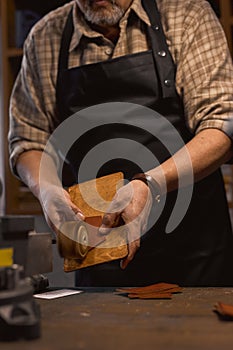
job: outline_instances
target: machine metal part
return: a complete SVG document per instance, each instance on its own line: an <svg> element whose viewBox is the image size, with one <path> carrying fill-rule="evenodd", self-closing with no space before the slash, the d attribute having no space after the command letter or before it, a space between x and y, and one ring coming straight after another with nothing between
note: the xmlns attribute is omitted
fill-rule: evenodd
<svg viewBox="0 0 233 350"><path fill-rule="evenodd" d="M17 264L23 266L25 276L30 276L43 273L52 272L52 236L50 232L40 233L36 233L34 230L34 217L25 215L8 215L0 217L0 267L8 266L11 264L4 264L3 257L1 260L1 251L8 249L12 249L12 264Z"/></svg>
<svg viewBox="0 0 233 350"><path fill-rule="evenodd" d="M8 341L22 339L35 339L40 337L40 311L38 306L33 298L33 288L28 279L23 277L23 267L18 265L13 265L10 267L0 268L0 341Z"/></svg>
<svg viewBox="0 0 233 350"><path fill-rule="evenodd" d="M7 341L22 339L37 339L40 335L40 314L39 307L33 298L33 293L42 291L49 285L47 277L41 274L52 271L52 236L50 232L46 233L36 233L34 230L34 217L25 215L20 216L14 215L10 215L0 217L0 340Z"/></svg>

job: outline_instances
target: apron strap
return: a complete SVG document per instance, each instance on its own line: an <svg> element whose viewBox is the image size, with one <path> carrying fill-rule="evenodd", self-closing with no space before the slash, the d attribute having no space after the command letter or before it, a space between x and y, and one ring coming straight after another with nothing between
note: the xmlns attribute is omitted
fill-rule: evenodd
<svg viewBox="0 0 233 350"><path fill-rule="evenodd" d="M69 52L70 43L71 41L74 29L73 20L73 8L72 8L68 15L67 19L63 32L61 40L61 44L60 48L58 66L58 75L61 70L66 69L68 68Z"/></svg>
<svg viewBox="0 0 233 350"><path fill-rule="evenodd" d="M61 72L65 69L68 69L69 51L70 44L74 29L72 14L73 12L73 6L70 12L69 12L65 26L62 34L61 43L59 54L58 63L57 75L56 84L56 101L58 101L58 84Z"/></svg>
<svg viewBox="0 0 233 350"><path fill-rule="evenodd" d="M142 4L149 18L151 25L148 29L151 40L153 55L158 77L159 78L161 91L160 90L161 97L166 98L173 97L177 95L175 84L175 65L167 45L165 36L161 22L160 15L158 10L157 5L155 0L142 0ZM74 29L73 20L73 10L72 8L69 14L63 31L59 56L58 71L57 78L62 70L68 68L69 48Z"/></svg>
<svg viewBox="0 0 233 350"><path fill-rule="evenodd" d="M142 0L142 4L148 16L152 26L148 28L151 40L152 49L155 63L159 80L160 80L161 94L163 98L173 97L177 94L175 84L175 77L176 71L174 62L167 45L166 39L162 25L159 11L155 0Z"/></svg>

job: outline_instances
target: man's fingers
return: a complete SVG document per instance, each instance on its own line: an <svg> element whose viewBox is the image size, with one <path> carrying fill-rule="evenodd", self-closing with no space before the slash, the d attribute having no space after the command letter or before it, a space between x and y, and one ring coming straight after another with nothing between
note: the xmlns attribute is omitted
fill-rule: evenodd
<svg viewBox="0 0 233 350"><path fill-rule="evenodd" d="M99 233L104 235L109 233L111 229L112 228L117 226L119 221L119 214L117 213L106 213L103 218L102 220L102 224L99 229Z"/></svg>
<svg viewBox="0 0 233 350"><path fill-rule="evenodd" d="M67 203L68 207L70 206L73 212L74 212L78 219L83 221L84 219L85 221L85 216L79 208L71 201L70 197L67 197Z"/></svg>
<svg viewBox="0 0 233 350"><path fill-rule="evenodd" d="M85 220L85 216L80 209L75 206L73 206L72 209L75 214L79 220L83 221Z"/></svg>
<svg viewBox="0 0 233 350"><path fill-rule="evenodd" d="M79 210L76 214L76 216L77 216L79 220L84 221L85 219L85 218L84 214L80 211Z"/></svg>
<svg viewBox="0 0 233 350"><path fill-rule="evenodd" d="M140 239L136 239L135 241L129 243L128 246L128 253L127 257L122 260L121 261L120 265L122 269L125 269L128 265L133 259L137 251L140 247Z"/></svg>

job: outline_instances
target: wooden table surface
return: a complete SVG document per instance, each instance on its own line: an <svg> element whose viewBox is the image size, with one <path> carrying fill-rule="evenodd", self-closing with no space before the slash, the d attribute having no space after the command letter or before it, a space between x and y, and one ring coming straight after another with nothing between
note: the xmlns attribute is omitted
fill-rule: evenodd
<svg viewBox="0 0 233 350"><path fill-rule="evenodd" d="M41 310L41 338L31 341L20 340L22 341L0 343L0 350L51 350L55 349L74 350L78 349L97 350L134 350L163 349L190 350L195 349L202 350L224 350L233 348L233 322L220 320L216 314L212 311L214 303L218 301L233 304L233 288L185 288L182 293L173 295L172 300L131 300L122 295L117 295L112 288L86 289L83 293L52 300L37 300Z"/></svg>

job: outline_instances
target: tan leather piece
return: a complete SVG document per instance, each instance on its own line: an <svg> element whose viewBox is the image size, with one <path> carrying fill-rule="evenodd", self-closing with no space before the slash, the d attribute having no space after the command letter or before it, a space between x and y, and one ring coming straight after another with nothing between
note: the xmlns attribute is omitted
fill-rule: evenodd
<svg viewBox="0 0 233 350"><path fill-rule="evenodd" d="M163 283L159 283L155 284L143 287L125 288L118 288L117 287L116 292L122 293L126 293L129 298L132 299L137 299L135 298L144 299L171 299L173 293L179 293L183 290L182 289L179 285L175 284Z"/></svg>
<svg viewBox="0 0 233 350"><path fill-rule="evenodd" d="M68 272L94 265L126 257L128 253L127 240L127 235L124 226L113 229L111 231L107 236L100 236L95 228L97 225L100 226L102 222L92 218L97 216L102 218L117 190L119 188L123 185L123 175L121 172L113 174L72 186L68 189L72 202L80 208L86 217L85 221L89 224L86 227L88 231L88 241L92 243L92 248L90 244L86 255L82 257L73 255L64 257L64 271ZM101 238L101 242L97 241ZM95 244L96 241L99 244Z"/></svg>
<svg viewBox="0 0 233 350"><path fill-rule="evenodd" d="M227 320L232 320L233 322L233 305L229 304L221 303L223 302L217 302L214 306L214 307L213 311L217 313L221 318Z"/></svg>
<svg viewBox="0 0 233 350"><path fill-rule="evenodd" d="M120 172L112 174L106 176L95 179L72 186L68 189L72 202L78 206L82 211L86 217L103 216L107 209L116 192L123 184L123 173Z"/></svg>

